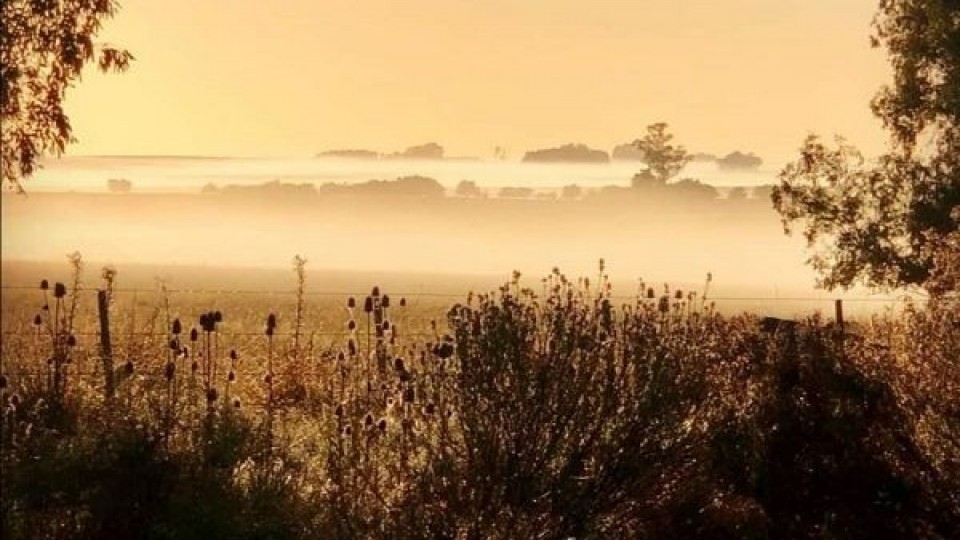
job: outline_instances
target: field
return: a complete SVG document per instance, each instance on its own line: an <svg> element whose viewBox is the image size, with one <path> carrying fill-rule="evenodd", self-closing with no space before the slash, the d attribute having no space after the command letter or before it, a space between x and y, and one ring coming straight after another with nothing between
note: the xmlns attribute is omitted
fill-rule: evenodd
<svg viewBox="0 0 960 540"><path fill-rule="evenodd" d="M960 317L947 307L902 305L895 314L875 315L843 328L817 315L797 322L721 313L699 292L642 286L633 298L615 296L602 268L591 278L569 279L557 270L534 281L515 277L497 286L484 277L471 278L477 294L456 294L465 283L435 278L432 289L406 298L415 278L389 275L376 289L352 295L366 275L326 276L322 294L298 271L276 272L270 294L236 274L205 275L191 284L204 294L154 283L137 271L103 280L91 269L5 263L3 299L3 538L575 538L630 537L798 538L955 537L960 534L960 371ZM110 358L102 356L96 287L109 291Z"/></svg>

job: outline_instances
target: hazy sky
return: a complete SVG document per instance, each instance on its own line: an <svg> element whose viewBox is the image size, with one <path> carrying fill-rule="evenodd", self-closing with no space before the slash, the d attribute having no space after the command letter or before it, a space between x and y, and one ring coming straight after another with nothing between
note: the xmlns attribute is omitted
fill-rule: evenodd
<svg viewBox="0 0 960 540"><path fill-rule="evenodd" d="M884 53L869 48L868 37L876 0L281 0L122 0L122 9L101 33L101 40L128 47L138 59L127 74L106 76L89 72L67 100L79 141L70 154L187 154L256 156L309 155L324 149L361 147L385 151L434 140L446 146L448 154L490 156L496 144L506 147L514 159L529 149L577 141L605 148L637 137L648 122L667 121L690 150L722 153L735 149L754 150L775 163L792 155L807 132L842 133L869 153L882 149L883 133L868 109L868 100L887 77Z"/></svg>

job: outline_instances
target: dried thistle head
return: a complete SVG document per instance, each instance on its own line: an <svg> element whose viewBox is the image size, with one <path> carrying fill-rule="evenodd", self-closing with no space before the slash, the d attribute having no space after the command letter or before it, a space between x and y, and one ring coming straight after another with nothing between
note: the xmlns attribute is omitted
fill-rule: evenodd
<svg viewBox="0 0 960 540"><path fill-rule="evenodd" d="M371 296L367 296L365 299L364 304L364 312L369 314L373 312L374 306L373 298Z"/></svg>
<svg viewBox="0 0 960 540"><path fill-rule="evenodd" d="M390 306L390 299L389 295L384 294L381 300L381 306L385 308L389 308Z"/></svg>
<svg viewBox="0 0 960 540"><path fill-rule="evenodd" d="M401 297L399 304L400 307L406 307L407 303L407 302L405 297Z"/></svg>
<svg viewBox="0 0 960 540"><path fill-rule="evenodd" d="M34 326L38 327L42 325L42 320L41 316L38 314L34 316L33 322Z"/></svg>
<svg viewBox="0 0 960 540"><path fill-rule="evenodd" d="M190 336L190 341L195 343L198 339L199 335L196 327L195 327L191 329Z"/></svg>
<svg viewBox="0 0 960 540"><path fill-rule="evenodd" d="M48 290L49 288L49 284L48 280L44 279L40 281L40 289L44 291Z"/></svg>
<svg viewBox="0 0 960 540"><path fill-rule="evenodd" d="M175 362L167 362L164 372L165 379L169 382L174 378L175 370Z"/></svg>
<svg viewBox="0 0 960 540"><path fill-rule="evenodd" d="M181 322L179 318L175 318L172 324L172 334L176 336L181 334L182 330L182 326Z"/></svg>
<svg viewBox="0 0 960 540"><path fill-rule="evenodd" d="M356 308L356 299L352 296L348 298L347 303L347 308L352 309Z"/></svg>
<svg viewBox="0 0 960 540"><path fill-rule="evenodd" d="M59 299L65 297L67 293L66 287L62 282L57 282L54 286L54 297Z"/></svg>

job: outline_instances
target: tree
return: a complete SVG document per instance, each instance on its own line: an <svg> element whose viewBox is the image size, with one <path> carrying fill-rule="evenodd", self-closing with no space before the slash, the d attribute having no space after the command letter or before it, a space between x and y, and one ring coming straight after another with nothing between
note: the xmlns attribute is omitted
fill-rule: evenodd
<svg viewBox="0 0 960 540"><path fill-rule="evenodd" d="M820 275L820 284L829 289L862 283L876 287L921 286L936 296L946 292L941 284L953 282L938 275L952 259L960 215L955 209L960 205L960 4L944 0L882 0L874 22L873 45L886 47L893 69L893 81L872 100L872 110L891 134L890 152L868 165L856 149L840 138L831 146L812 134L805 141L798 160L784 167L771 198L789 234L795 222L801 222L808 245L815 251L809 260Z"/></svg>
<svg viewBox="0 0 960 540"><path fill-rule="evenodd" d="M123 193L130 192L132 188L132 182L126 179L109 179L107 182L108 191L116 193Z"/></svg>
<svg viewBox="0 0 960 540"><path fill-rule="evenodd" d="M652 176L662 184L678 174L686 164L692 159L683 146L674 146L671 142L674 136L666 131L668 127L666 123L661 122L647 126L647 133L643 138L635 140L633 144L642 154Z"/></svg>
<svg viewBox="0 0 960 540"><path fill-rule="evenodd" d="M740 201L746 200L747 196L747 192L745 188L739 186L733 188L728 192L727 196L727 200Z"/></svg>
<svg viewBox="0 0 960 540"><path fill-rule="evenodd" d="M483 197L485 194L483 190L479 188L474 181L462 180L455 189L455 194L460 197L472 198L479 197Z"/></svg>
<svg viewBox="0 0 960 540"><path fill-rule="evenodd" d="M134 57L129 52L107 45L97 46L93 41L103 22L114 15L117 5L114 0L66 0L57 2L46 0L4 0L0 5L2 20L0 27L0 121L2 125L0 164L3 184L22 190L20 181L30 176L37 168L36 159L45 154L61 155L67 144L74 142L70 121L62 107L66 91L79 79L85 63L96 61L102 71L125 71Z"/></svg>

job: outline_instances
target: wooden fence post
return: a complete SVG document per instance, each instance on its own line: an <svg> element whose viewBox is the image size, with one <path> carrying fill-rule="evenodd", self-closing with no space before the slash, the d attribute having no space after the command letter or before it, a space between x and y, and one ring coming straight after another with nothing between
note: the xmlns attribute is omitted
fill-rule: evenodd
<svg viewBox="0 0 960 540"><path fill-rule="evenodd" d="M835 299L835 317L836 323L841 333L844 329L844 325L843 306L841 299Z"/></svg>
<svg viewBox="0 0 960 540"><path fill-rule="evenodd" d="M105 397L108 402L113 400L115 391L114 374L110 336L109 313L109 300L107 291L103 290L98 290L98 307L100 326L101 358L103 365L105 381Z"/></svg>

